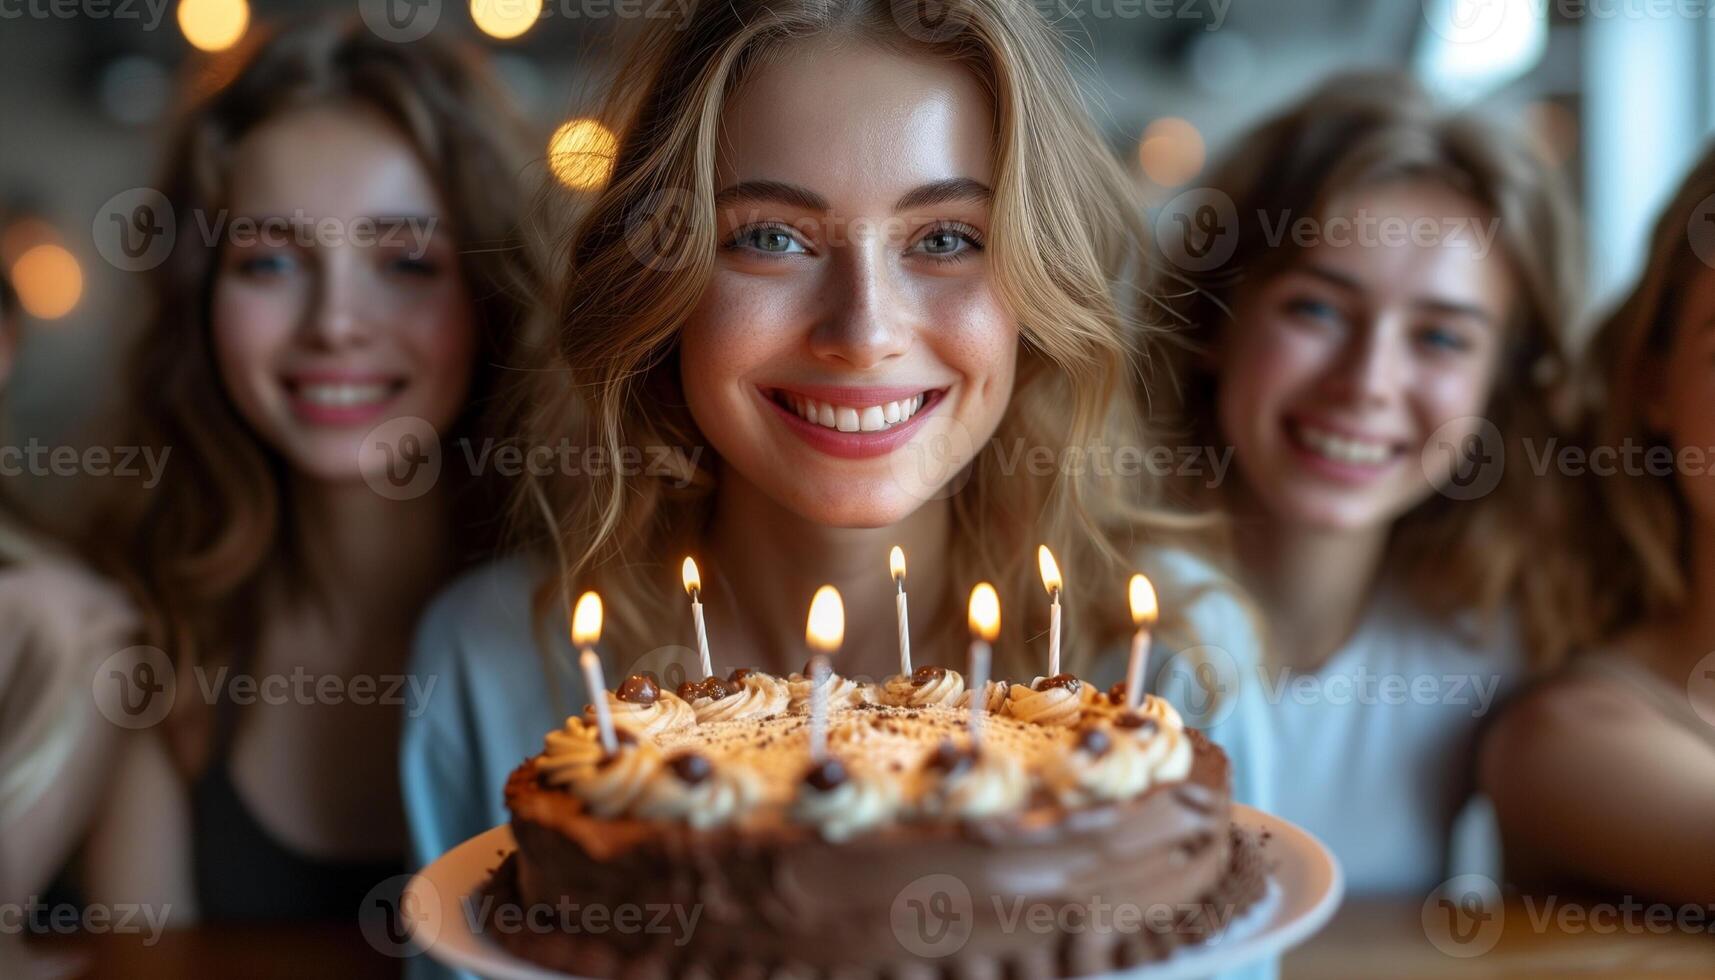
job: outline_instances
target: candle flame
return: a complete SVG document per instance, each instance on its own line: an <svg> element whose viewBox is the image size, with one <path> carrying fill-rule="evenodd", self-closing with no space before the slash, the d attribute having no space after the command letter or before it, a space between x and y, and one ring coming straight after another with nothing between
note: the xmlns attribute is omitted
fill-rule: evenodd
<svg viewBox="0 0 1715 980"><path fill-rule="evenodd" d="M899 546L895 546L890 550L889 561L891 577L897 582L904 579L906 572L904 553Z"/></svg>
<svg viewBox="0 0 1715 980"><path fill-rule="evenodd" d="M1149 579L1141 574L1134 574L1129 581L1129 600L1132 618L1135 625L1141 627L1154 625L1158 616L1158 606L1156 593Z"/></svg>
<svg viewBox="0 0 1715 980"><path fill-rule="evenodd" d="M1050 594L1060 591L1062 587L1062 580L1059 567L1053 555L1046 545L1041 545L1038 552L1040 574L1045 588Z"/></svg>
<svg viewBox="0 0 1715 980"><path fill-rule="evenodd" d="M845 618L841 596L832 585L823 585L814 595L809 612L806 635L809 646L815 650L827 653L836 652L843 641Z"/></svg>
<svg viewBox="0 0 1715 980"><path fill-rule="evenodd" d="M572 625L572 636L574 645L581 647L591 646L599 641L602 627L602 604L598 594L593 591L587 591L580 596L575 608Z"/></svg>
<svg viewBox="0 0 1715 980"><path fill-rule="evenodd" d="M688 594L694 594L699 591L701 587L699 569L692 557L687 556L684 560L682 567L682 578L684 586Z"/></svg>
<svg viewBox="0 0 1715 980"><path fill-rule="evenodd" d="M992 643L997 639L1000 625L1000 606L997 592L991 584L983 581L973 588L969 602L969 626L972 633L987 642Z"/></svg>

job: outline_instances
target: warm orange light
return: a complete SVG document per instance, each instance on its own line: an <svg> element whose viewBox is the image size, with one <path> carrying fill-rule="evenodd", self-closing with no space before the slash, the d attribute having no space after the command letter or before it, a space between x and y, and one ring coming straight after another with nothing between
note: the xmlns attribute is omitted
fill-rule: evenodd
<svg viewBox="0 0 1715 980"><path fill-rule="evenodd" d="M1050 594L1060 591L1062 587L1062 580L1059 567L1053 555L1046 545L1041 545L1038 554L1040 574L1045 588Z"/></svg>
<svg viewBox="0 0 1715 980"><path fill-rule="evenodd" d="M1163 187L1175 187L1187 183L1201 171L1205 163L1206 151L1202 135L1189 121L1175 117L1164 117L1148 124L1139 143L1138 158L1145 175L1153 182Z"/></svg>
<svg viewBox="0 0 1715 980"><path fill-rule="evenodd" d="M695 595L701 589L699 569L693 559L687 555L682 566L682 580L687 593Z"/></svg>
<svg viewBox="0 0 1715 980"><path fill-rule="evenodd" d="M823 585L814 595L809 612L806 635L808 644L813 650L825 653L835 653L842 644L845 625L843 605L839 592L832 585Z"/></svg>
<svg viewBox="0 0 1715 980"><path fill-rule="evenodd" d="M1129 581L1129 601L1131 613L1134 624L1140 627L1153 626L1158 618L1158 605L1156 593L1149 579L1141 574L1134 574Z"/></svg>
<svg viewBox="0 0 1715 980"><path fill-rule="evenodd" d="M13 265L11 271L14 286L21 305L28 314L39 319L48 320L58 319L71 312L81 299L83 280L81 269L75 257L59 244L46 243L27 248Z"/></svg>
<svg viewBox="0 0 1715 980"><path fill-rule="evenodd" d="M601 634L603 614L602 604L598 594L593 591L587 591L579 598L574 611L572 626L572 637L574 645L580 647L590 647L598 642Z"/></svg>
<svg viewBox="0 0 1715 980"><path fill-rule="evenodd" d="M475 26L489 36L502 40L510 40L518 37L530 30L541 16L543 5L542 0L470 0L470 13Z"/></svg>
<svg viewBox="0 0 1715 980"><path fill-rule="evenodd" d="M968 610L968 619L970 632L987 642L992 643L997 639L1000 625L1000 606L997 592L991 584L983 581L974 587L970 596Z"/></svg>
<svg viewBox="0 0 1715 980"><path fill-rule="evenodd" d="M897 583L905 578L906 572L905 558L902 550L899 546L895 546L890 550L889 562L891 576Z"/></svg>
<svg viewBox="0 0 1715 980"><path fill-rule="evenodd" d="M618 145L617 137L604 125L595 119L579 118L562 124L551 137L548 151L550 167L558 180L568 187L579 190L591 190L603 186L611 174Z"/></svg>
<svg viewBox="0 0 1715 980"><path fill-rule="evenodd" d="M245 35L250 17L248 0L181 0L177 13L177 20L183 35L190 44L204 52L219 52L232 47Z"/></svg>

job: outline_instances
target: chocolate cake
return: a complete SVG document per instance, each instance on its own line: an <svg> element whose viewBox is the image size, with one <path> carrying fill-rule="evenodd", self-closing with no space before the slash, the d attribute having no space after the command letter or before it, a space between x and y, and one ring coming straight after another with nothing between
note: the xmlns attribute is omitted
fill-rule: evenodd
<svg viewBox="0 0 1715 980"><path fill-rule="evenodd" d="M955 670L926 668L875 686L829 676L824 753L812 759L809 678L749 672L682 685L677 695L639 674L605 697L620 739L608 753L590 719L573 717L509 777L504 793L518 847L493 877L490 896L544 913L534 921L558 925L493 931L496 940L531 961L581 976L1076 977L1150 960L1220 927L1263 890L1261 867L1230 826L1229 770L1225 754L1152 695L1128 711L1121 691L1099 692L1071 675L983 687L980 741L971 741L971 692ZM579 927L562 913L568 908L600 908L612 917L605 928ZM622 910L635 910L633 928L621 927Z"/></svg>

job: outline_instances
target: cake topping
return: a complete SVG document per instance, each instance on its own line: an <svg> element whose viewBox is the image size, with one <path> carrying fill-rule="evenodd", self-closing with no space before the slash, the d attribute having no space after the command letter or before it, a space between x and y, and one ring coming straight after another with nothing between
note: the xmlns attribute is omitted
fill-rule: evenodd
<svg viewBox="0 0 1715 980"><path fill-rule="evenodd" d="M1012 685L1009 692L1008 712L1013 716L1038 725L1062 727L1074 727L1082 718L1082 698L1077 687L1052 682L1055 678L1039 679L1029 687L1017 684Z"/></svg>
<svg viewBox="0 0 1715 980"><path fill-rule="evenodd" d="M672 757L668 763L674 774L685 783L693 785L700 783L707 779L712 771L712 766L705 756L692 752L687 752Z"/></svg>
<svg viewBox="0 0 1715 980"><path fill-rule="evenodd" d="M677 690L678 697L688 702L693 702L704 699L719 700L736 693L740 690L739 685L712 675L699 681L687 681L680 684Z"/></svg>
<svg viewBox="0 0 1715 980"><path fill-rule="evenodd" d="M1033 685L1034 690L1040 692L1053 688L1062 688L1074 693L1077 693L1082 685L1080 680L1074 675L1067 673L1060 673L1050 677L1038 678Z"/></svg>
<svg viewBox="0 0 1715 980"><path fill-rule="evenodd" d="M804 782L819 792L826 793L847 782L849 775L845 767L837 758L830 757L812 765L805 773Z"/></svg>
<svg viewBox="0 0 1715 980"><path fill-rule="evenodd" d="M945 667L930 665L924 665L916 668L911 675L910 681L914 686L921 687L938 681L945 677L947 672Z"/></svg>
<svg viewBox="0 0 1715 980"><path fill-rule="evenodd" d="M762 717L786 711L790 702L790 693L785 683L770 674L759 672L749 672L736 683L711 678L719 685L711 696L694 700L691 705L699 724L742 718Z"/></svg>
<svg viewBox="0 0 1715 980"><path fill-rule="evenodd" d="M1113 723L1116 727L1133 731L1135 736L1146 736L1154 734L1160 726L1155 719L1128 712L1115 718Z"/></svg>
<svg viewBox="0 0 1715 980"><path fill-rule="evenodd" d="M624 744L615 752L602 758L599 763L571 783L571 789L585 803L591 814L600 817L615 817L626 811L662 767L661 752L650 742L641 742L636 744Z"/></svg>
<svg viewBox="0 0 1715 980"><path fill-rule="evenodd" d="M900 812L901 791L899 781L886 775L869 777L849 775L842 765L839 769L839 781L822 788L812 781L818 771L835 761L830 758L812 769L793 804L792 815L798 822L814 826L824 839L835 842L843 841L857 833L896 819Z"/></svg>
<svg viewBox="0 0 1715 980"><path fill-rule="evenodd" d="M990 715L999 714L1006 708L1008 701L1009 684L1004 681L990 681L984 685L984 710ZM973 706L973 698L977 692L973 689L967 689L956 702L957 707L969 709Z"/></svg>
<svg viewBox="0 0 1715 980"><path fill-rule="evenodd" d="M1113 743L1106 731L1101 728L1089 728L1081 731L1076 744L1078 749L1097 759L1109 751Z"/></svg>
<svg viewBox="0 0 1715 980"><path fill-rule="evenodd" d="M960 772L974 763L978 754L973 748L957 746L951 739L943 739L929 756L925 764L928 769L950 776Z"/></svg>
<svg viewBox="0 0 1715 980"><path fill-rule="evenodd" d="M1030 793L1030 775L1015 755L997 752L981 752L969 765L947 774L929 791L923 802L925 811L933 815L965 819L979 819L1013 813L1023 806Z"/></svg>
<svg viewBox="0 0 1715 980"><path fill-rule="evenodd" d="M730 671L727 679L731 684L736 685L740 683L747 677L755 673L751 668L739 667Z"/></svg>
<svg viewBox="0 0 1715 980"><path fill-rule="evenodd" d="M645 702L632 701L608 691L604 699L617 729L630 729L635 735L652 737L662 732L696 723L696 714L686 701L669 691L664 691L655 686L652 700ZM642 675L633 675L627 685L634 679Z"/></svg>
<svg viewBox="0 0 1715 980"><path fill-rule="evenodd" d="M634 704L647 705L655 703L661 693L658 680L653 672L646 671L628 676L619 689L617 696L619 700Z"/></svg>

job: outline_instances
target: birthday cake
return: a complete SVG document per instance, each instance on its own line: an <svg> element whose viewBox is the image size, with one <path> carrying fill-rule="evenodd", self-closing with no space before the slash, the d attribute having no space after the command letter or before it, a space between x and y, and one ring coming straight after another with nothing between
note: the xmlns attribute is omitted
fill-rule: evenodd
<svg viewBox="0 0 1715 980"><path fill-rule="evenodd" d="M598 706L547 735L544 750L512 772L504 792L517 845L489 882L490 896L537 912L542 927L496 931L495 938L516 954L551 968L587 977L939 976L1054 977L1098 973L1158 958L1217 931L1265 889L1256 842L1232 829L1228 762L1223 752L1156 697L1127 698L1123 683L1103 692L1067 673L1020 684L967 680L958 671L929 665L874 685L809 671L784 677L742 670L665 690L652 675L632 675Z"/></svg>

